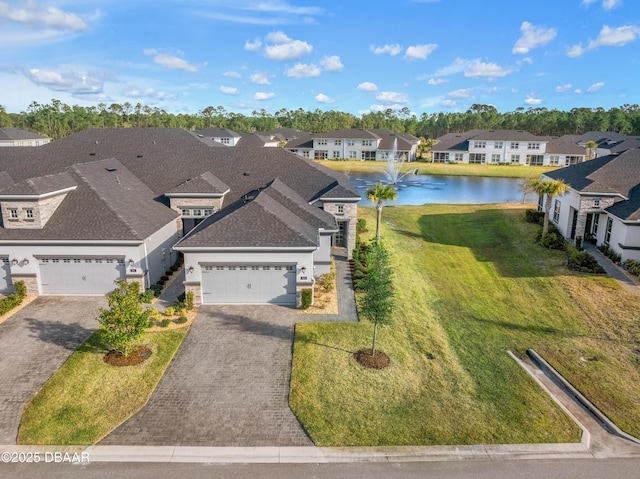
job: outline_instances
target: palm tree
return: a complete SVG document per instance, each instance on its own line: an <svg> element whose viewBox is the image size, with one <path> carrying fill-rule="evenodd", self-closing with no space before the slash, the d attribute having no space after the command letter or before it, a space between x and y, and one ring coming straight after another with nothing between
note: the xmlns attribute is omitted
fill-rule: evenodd
<svg viewBox="0 0 640 479"><path fill-rule="evenodd" d="M377 212L376 235L376 243L380 245L380 228L383 204L383 201L394 201L397 197L397 193L391 185L384 185L379 182L367 189L366 194L371 201L376 204Z"/></svg>
<svg viewBox="0 0 640 479"><path fill-rule="evenodd" d="M549 224L549 215L552 203L552 199L556 196L566 193L570 190L570 185L565 183L562 179L555 180L547 179L538 179L532 179L531 184L533 191L542 196L546 195L546 199L544 207L543 235L548 234Z"/></svg>
<svg viewBox="0 0 640 479"><path fill-rule="evenodd" d="M597 147L598 149L598 144L594 141L588 141L585 145L585 147L587 155L586 160L591 160L595 158L595 154Z"/></svg>

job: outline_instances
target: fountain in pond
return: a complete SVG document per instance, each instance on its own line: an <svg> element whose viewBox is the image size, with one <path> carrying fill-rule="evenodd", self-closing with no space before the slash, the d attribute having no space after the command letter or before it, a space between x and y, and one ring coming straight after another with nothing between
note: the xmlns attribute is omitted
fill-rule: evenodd
<svg viewBox="0 0 640 479"><path fill-rule="evenodd" d="M397 157L397 137L394 139L393 148L386 161L387 165L383 171L389 183L394 186L398 185L409 172L402 172L405 159L404 155L398 158Z"/></svg>

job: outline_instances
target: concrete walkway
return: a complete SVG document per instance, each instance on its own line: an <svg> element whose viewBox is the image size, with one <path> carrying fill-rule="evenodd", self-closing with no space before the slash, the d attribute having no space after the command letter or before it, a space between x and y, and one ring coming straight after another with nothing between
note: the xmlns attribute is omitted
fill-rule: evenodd
<svg viewBox="0 0 640 479"><path fill-rule="evenodd" d="M164 312L166 308L172 306L179 295L185 292L184 282L185 280L185 276L184 265L171 276L171 281L159 297L157 301L151 306L155 308L160 312Z"/></svg>
<svg viewBox="0 0 640 479"><path fill-rule="evenodd" d="M0 324L0 444L15 444L24 406L38 391L42 386L62 365L67 359L98 327L97 317L99 306L108 306L104 297L83 297L41 296Z"/></svg>
<svg viewBox="0 0 640 479"><path fill-rule="evenodd" d="M596 261L603 267L608 275L617 280L626 291L637 294L640 294L640 287L638 281L638 279L620 267L616 265L600 252L597 247L589 243L585 243L583 246L586 251L595 257Z"/></svg>

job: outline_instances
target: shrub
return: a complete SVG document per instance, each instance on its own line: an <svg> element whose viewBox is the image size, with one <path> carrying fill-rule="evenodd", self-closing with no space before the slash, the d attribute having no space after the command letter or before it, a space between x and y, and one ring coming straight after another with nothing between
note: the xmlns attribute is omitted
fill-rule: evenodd
<svg viewBox="0 0 640 479"><path fill-rule="evenodd" d="M583 239L581 236L577 236L575 239L575 248L579 251L583 249L582 247Z"/></svg>
<svg viewBox="0 0 640 479"><path fill-rule="evenodd" d="M602 244L598 246L599 250L612 261L616 263L620 262L621 258L621 255L615 252L609 245Z"/></svg>
<svg viewBox="0 0 640 479"><path fill-rule="evenodd" d="M151 318L156 318L160 317L160 315L159 311L155 308L149 308L148 310Z"/></svg>
<svg viewBox="0 0 640 479"><path fill-rule="evenodd" d="M336 272L329 272L329 273L322 274L319 280L320 284L325 291L332 291L334 287L335 273Z"/></svg>
<svg viewBox="0 0 640 479"><path fill-rule="evenodd" d="M17 281L14 286L15 286L15 294L21 298L23 298L27 296L27 289L25 284L24 281Z"/></svg>
<svg viewBox="0 0 640 479"><path fill-rule="evenodd" d="M357 220L356 227L356 232L358 233L362 233L367 231L367 224L366 219L362 218L358 218Z"/></svg>
<svg viewBox="0 0 640 479"><path fill-rule="evenodd" d="M173 316L175 313L175 308L171 306L165 309L165 315L168 316Z"/></svg>
<svg viewBox="0 0 640 479"><path fill-rule="evenodd" d="M161 296L159 295L161 294L163 287L162 289L162 285L160 285L156 283L149 288L153 291L155 297Z"/></svg>
<svg viewBox="0 0 640 479"><path fill-rule="evenodd" d="M140 301L143 303L151 303L155 296L155 293L153 289L147 289L145 292L140 295Z"/></svg>
<svg viewBox="0 0 640 479"><path fill-rule="evenodd" d="M185 309L185 305L181 300L177 298L172 305L175 311L179 311L183 309Z"/></svg>
<svg viewBox="0 0 640 479"><path fill-rule="evenodd" d="M186 309L188 310L192 310L194 307L194 295L193 291L188 291L186 294Z"/></svg>
<svg viewBox="0 0 640 479"><path fill-rule="evenodd" d="M188 318L184 315L180 315L178 319L177 318L177 323L182 324L186 323L188 320Z"/></svg>
<svg viewBox="0 0 640 479"><path fill-rule="evenodd" d="M165 274L160 277L160 280L164 282L168 281L169 277L169 276Z"/></svg>
<svg viewBox="0 0 640 479"><path fill-rule="evenodd" d="M10 294L0 301L0 316L6 313L22 303L22 297L16 294Z"/></svg>
<svg viewBox="0 0 640 479"><path fill-rule="evenodd" d="M551 249L564 250L565 248L565 241L563 237L557 233L548 233L540 238L540 242L541 246Z"/></svg>
<svg viewBox="0 0 640 479"><path fill-rule="evenodd" d="M165 276L169 277L170 276L172 275L174 271L171 269L169 269L165 271Z"/></svg>
<svg viewBox="0 0 640 479"><path fill-rule="evenodd" d="M176 263L175 263L170 267L170 271L174 272L178 270L181 267Z"/></svg>
<svg viewBox="0 0 640 479"><path fill-rule="evenodd" d="M544 217L544 212L528 209L525 213L525 217L526 221L530 223L534 223L538 224L542 226L543 225Z"/></svg>
<svg viewBox="0 0 640 479"><path fill-rule="evenodd" d="M171 321L170 319L166 318L160 322L160 326L164 328L168 327L170 325Z"/></svg>
<svg viewBox="0 0 640 479"><path fill-rule="evenodd" d="M146 328L150 328L155 327L155 321L153 319L149 318L147 323Z"/></svg>
<svg viewBox="0 0 640 479"><path fill-rule="evenodd" d="M586 251L579 251L574 248L568 248L568 268L571 270L580 272L602 274L606 271L599 265L594 257Z"/></svg>
<svg viewBox="0 0 640 479"><path fill-rule="evenodd" d="M311 288L306 288L302 290L301 297L301 309L307 309L311 306L312 302L312 296L313 292Z"/></svg>

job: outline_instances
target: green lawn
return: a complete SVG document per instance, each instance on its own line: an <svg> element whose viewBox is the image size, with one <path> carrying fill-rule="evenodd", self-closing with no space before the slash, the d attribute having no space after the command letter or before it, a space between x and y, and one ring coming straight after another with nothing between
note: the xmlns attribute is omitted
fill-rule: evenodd
<svg viewBox="0 0 640 479"><path fill-rule="evenodd" d="M85 445L97 442L145 405L186 334L187 328L157 333L147 333L142 341L152 349L152 354L148 360L136 366L118 367L108 366L102 359L105 352L101 346L99 330L93 334L65 363L51 378L27 405L23 414L19 431L18 444Z"/></svg>
<svg viewBox="0 0 640 479"><path fill-rule="evenodd" d="M532 171L536 172L538 175L556 169L556 167L532 167L520 165L509 166L497 165L455 164L414 162L409 163L405 163L404 168L407 171L419 170L420 174L435 175L468 176L524 178ZM340 172L356 173L363 172L377 172L386 168L386 162L368 161L344 161L318 160L317 163Z"/></svg>
<svg viewBox="0 0 640 479"><path fill-rule="evenodd" d="M532 241L536 226L523 222L524 209L491 205L431 205L416 207L384 207L382 233L394 266L398 308L394 326L380 328L377 346L391 356L391 366L381 372L362 369L351 357L351 352L370 345L372 326L365 322L354 324L297 324L296 329L290 405L317 445L401 445L559 442L579 441L579 430L505 352L511 350L522 356L528 347L536 349L628 432L640 435L640 358L632 353L640 336L636 318L637 299L624 292L613 280L568 272L564 254L539 248ZM374 231L374 209L362 207L359 211ZM581 357L597 358L586 362Z"/></svg>

